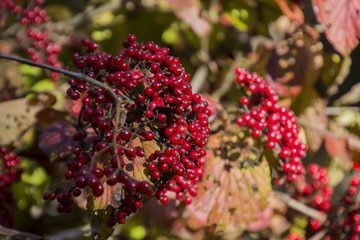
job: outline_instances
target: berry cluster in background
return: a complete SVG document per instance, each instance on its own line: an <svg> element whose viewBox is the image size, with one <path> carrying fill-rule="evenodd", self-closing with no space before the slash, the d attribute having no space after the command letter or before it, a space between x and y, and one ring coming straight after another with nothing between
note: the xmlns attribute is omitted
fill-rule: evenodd
<svg viewBox="0 0 360 240"><path fill-rule="evenodd" d="M162 48L151 42L144 44L137 43L135 35L129 35L128 40L124 41L124 49L120 50L116 56L97 51L97 44L86 39L82 39L82 45L87 48L88 54L84 55L74 54L73 59L78 71L108 86L110 91L93 86L80 79L68 79L69 87L67 94L73 101L81 101L82 107L78 117L77 131L72 138L80 144L73 149L75 159L67 164L66 179L74 180L74 187L67 192L57 195L58 207L59 212L71 212L71 195L78 197L82 191L89 191L94 197L101 197L106 187L119 186L119 194L112 206L117 208L113 216L109 221L109 225L125 222L126 217L135 212L143 205L142 196L155 196L164 205L170 200L166 193L170 191L176 193L176 198L187 204L191 203L191 196L196 196L196 185L203 173L204 157L206 153L204 147L210 132L207 121L210 114L207 103L196 93L192 93L188 75L177 58L170 56L167 48ZM55 200L55 193L45 193L42 198Z"/></svg>
<svg viewBox="0 0 360 240"><path fill-rule="evenodd" d="M13 183L20 180L20 176L23 171L18 165L20 161L20 157L17 156L14 152L10 151L4 146L0 146L0 224L6 227L13 227L13 223L15 215L15 213L10 206L15 203L14 196L10 188Z"/></svg>
<svg viewBox="0 0 360 240"><path fill-rule="evenodd" d="M62 68L61 64L58 59L58 55L61 50L61 44L51 39L49 30L48 30L46 25L49 21L49 17L46 12L41 6L44 2L43 0L27 1L27 6L24 7L15 0L0 0L0 9L6 9L10 11L6 14L15 14L19 20L16 32L14 32L16 41L18 45L24 48L30 59L39 63L47 63L57 68ZM55 81L59 79L59 73L53 72L50 77Z"/></svg>

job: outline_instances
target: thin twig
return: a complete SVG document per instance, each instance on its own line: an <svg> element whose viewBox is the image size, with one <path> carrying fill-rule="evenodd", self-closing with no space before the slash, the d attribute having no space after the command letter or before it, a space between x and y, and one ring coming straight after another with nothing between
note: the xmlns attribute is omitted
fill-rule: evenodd
<svg viewBox="0 0 360 240"><path fill-rule="evenodd" d="M310 207L309 207L302 203L292 198L287 194L279 192L276 192L276 196L282 200L284 202L291 208L298 211L299 212L314 219L316 219L323 223L325 222L327 218L326 214L325 214Z"/></svg>
<svg viewBox="0 0 360 240"><path fill-rule="evenodd" d="M69 229L69 230L58 233L49 236L48 235L46 239L49 240L58 240L69 239L67 240L74 239L78 239L91 232L90 228L83 229L83 227L76 227L78 228Z"/></svg>
<svg viewBox="0 0 360 240"><path fill-rule="evenodd" d="M204 83L206 78L208 74L208 68L207 64L203 64L199 66L194 75L191 82L193 92L198 92L201 88Z"/></svg>
<svg viewBox="0 0 360 240"><path fill-rule="evenodd" d="M358 113L360 112L360 108L358 107L326 107L326 113L328 116L339 115L347 111L350 111Z"/></svg>
<svg viewBox="0 0 360 240"><path fill-rule="evenodd" d="M318 240L323 239L323 238L328 231L327 229L324 229L320 231L315 234L308 239L309 240Z"/></svg>

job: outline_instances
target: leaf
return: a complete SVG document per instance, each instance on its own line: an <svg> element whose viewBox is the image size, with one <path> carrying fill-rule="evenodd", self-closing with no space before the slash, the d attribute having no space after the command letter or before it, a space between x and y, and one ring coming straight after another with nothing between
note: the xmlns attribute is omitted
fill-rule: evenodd
<svg viewBox="0 0 360 240"><path fill-rule="evenodd" d="M266 78L281 97L289 97L294 98L301 92L305 84L313 85L316 80L321 68L323 64L322 51L323 45L318 41L319 35L310 27L302 29L297 29L297 31L293 32L290 37L277 43L275 47L272 51L266 68L267 73Z"/></svg>
<svg viewBox="0 0 360 240"><path fill-rule="evenodd" d="M123 156L123 160L125 164L125 166L124 170L132 177L136 180L141 181L146 181L150 182L151 181L147 176L144 171L146 168L146 159L153 153L157 150L160 150L160 148L158 144L157 144L155 140L150 141L140 140L140 138L136 138L132 140L132 146L136 148L139 147L143 148L145 152L145 156L143 157L136 156L134 160L130 160L125 156Z"/></svg>
<svg viewBox="0 0 360 240"><path fill-rule="evenodd" d="M106 209L102 210L98 210L93 212L91 218L91 223L90 221L93 239L100 240L105 240L109 238L115 230L107 224L109 217L113 215L114 211L114 209L110 206L109 205Z"/></svg>
<svg viewBox="0 0 360 240"><path fill-rule="evenodd" d="M264 160L259 166L239 168L236 162L232 161L226 161L218 156L209 159L206 165L206 174L203 179L199 184L198 194L187 208L190 216L187 219L188 226L193 229L208 227L215 225L217 231L233 227L243 227L244 229L248 226L255 229L265 228L271 222L267 220L273 213L268 209L269 203L267 199L271 194L271 183L270 172L268 164Z"/></svg>
<svg viewBox="0 0 360 240"><path fill-rule="evenodd" d="M336 100L335 104L338 105L346 105L355 104L359 102L360 90L360 83L356 83L356 84L352 86L352 88L348 92L343 95L337 100Z"/></svg>
<svg viewBox="0 0 360 240"><path fill-rule="evenodd" d="M106 176L99 180L104 183L103 184L104 191L102 195L98 197L88 194L87 203L86 208L93 211L106 209L110 206L115 208L119 208L122 198L122 189L123 185L121 183L117 183L111 186L106 182ZM110 163L112 156L110 153L96 152L93 158L93 161L96 162L96 167L104 170Z"/></svg>
<svg viewBox="0 0 360 240"><path fill-rule="evenodd" d="M56 121L47 127L43 129L39 137L39 146L42 151L48 156L54 159L64 158L72 155L72 151L73 147L77 144L72 137L76 130L70 122L62 121Z"/></svg>
<svg viewBox="0 0 360 240"><path fill-rule="evenodd" d="M139 147L143 148L145 152L145 157L140 157L136 156L134 160L129 160L125 155L121 157L120 161L122 161L125 165L123 170L131 177L138 181L147 181L151 183L151 180L147 176L144 170L146 169L146 159L153 153L160 148L155 141L143 141L138 138L132 139L132 146L136 148ZM88 200L88 209L95 210L101 209L105 209L109 205L115 208L119 207L122 199L122 189L123 185L120 183L111 186L104 182L103 185L104 189L104 193L99 197L95 197L91 196ZM104 169L111 164L110 163L113 156L109 153L96 152L93 161L97 163L97 168ZM104 181L105 177L101 180Z"/></svg>
<svg viewBox="0 0 360 240"><path fill-rule="evenodd" d="M340 1L336 0L312 0L313 9L317 19L317 21L325 27L325 35L329 41L338 52L344 56L349 56L352 50L358 45L360 36L360 2L357 0L344 0Z"/></svg>
<svg viewBox="0 0 360 240"><path fill-rule="evenodd" d="M328 153L331 157L337 157L343 160L345 165L345 167L349 167L352 163L352 155L350 147L348 141L346 137L333 137L329 134L325 134L324 138L325 142L325 147Z"/></svg>
<svg viewBox="0 0 360 240"><path fill-rule="evenodd" d="M43 108L42 104L35 103L31 103L28 98L22 98L20 99L12 100L0 103L0 145L6 145L20 138L22 134L23 134L35 123L36 119L35 115Z"/></svg>
<svg viewBox="0 0 360 240"><path fill-rule="evenodd" d="M187 23L195 33L197 35L200 37L203 37L209 34L210 30L210 26L209 22L204 19L205 18L200 17L200 7L201 9L200 2L197 0L167 0L168 4L173 8L177 17Z"/></svg>
<svg viewBox="0 0 360 240"><path fill-rule="evenodd" d="M248 25L239 19L237 15L236 17L234 14L228 12L224 12L224 16L228 18L226 19L229 19L230 23L231 24L239 30L245 32L247 32L249 27L248 26Z"/></svg>

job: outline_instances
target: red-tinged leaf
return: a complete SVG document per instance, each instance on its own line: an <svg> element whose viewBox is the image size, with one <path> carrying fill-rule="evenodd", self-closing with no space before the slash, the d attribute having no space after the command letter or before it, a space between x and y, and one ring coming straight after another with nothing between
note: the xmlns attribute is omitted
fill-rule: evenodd
<svg viewBox="0 0 360 240"><path fill-rule="evenodd" d="M269 205L264 211L259 213L259 219L253 222L248 224L247 229L249 231L251 231L256 232L264 229L269 226L271 219L273 215L273 211L271 207Z"/></svg>
<svg viewBox="0 0 360 240"><path fill-rule="evenodd" d="M70 122L62 121L56 121L47 127L43 129L39 137L39 147L45 154L53 159L64 158L72 154L72 148L77 144L74 142L72 137L76 130Z"/></svg>
<svg viewBox="0 0 360 240"><path fill-rule="evenodd" d="M270 217L270 212L263 213L269 206L267 199L271 194L271 185L270 170L265 160L261 165L252 167L239 168L236 162L223 160L219 157L215 157L208 162L206 166L206 174L203 180L199 185L198 195L193 200L192 204L187 207L190 216L187 218L188 226L194 229L209 227L215 225L217 230L225 230L237 226L242 226L246 227L251 223L250 228L265 228L270 221L266 220Z"/></svg>
<svg viewBox="0 0 360 240"><path fill-rule="evenodd" d="M360 1L356 0L312 0L313 9L317 19L317 21L325 27L325 35L329 41L338 52L344 56L348 56L354 48L358 45L360 36Z"/></svg>
<svg viewBox="0 0 360 240"><path fill-rule="evenodd" d="M205 18L200 17L200 8L201 8L200 4L198 0L168 0L168 4L173 8L177 17L187 23L191 28L199 37L203 37L210 33L210 26L209 22L204 19Z"/></svg>
<svg viewBox="0 0 360 240"><path fill-rule="evenodd" d="M325 134L324 138L325 142L325 146L327 151L331 157L336 157L334 156L341 158L344 162L346 166L350 166L348 165L352 163L352 155L347 138L345 137L334 137L328 134Z"/></svg>

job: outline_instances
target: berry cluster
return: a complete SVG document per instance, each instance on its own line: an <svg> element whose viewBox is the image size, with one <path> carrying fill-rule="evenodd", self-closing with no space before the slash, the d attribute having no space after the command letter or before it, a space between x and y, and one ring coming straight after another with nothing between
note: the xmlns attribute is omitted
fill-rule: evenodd
<svg viewBox="0 0 360 240"><path fill-rule="evenodd" d="M191 91L191 86L188 82L190 76L184 70L178 58L168 55L168 49L159 47L152 42L137 44L135 35L130 35L123 43L124 49L120 50L116 56L103 52L96 52L98 45L84 38L81 44L86 47L89 55L74 54L73 59L78 71L109 87L111 91L97 87L81 79L69 79L69 88L66 93L75 101L81 99L82 107L78 117L78 130L72 138L80 144L74 148L75 159L67 164L68 169L64 177L74 180L74 186L70 191L57 196L60 212L70 212L72 200L70 198L71 194L76 197L87 188L96 197L101 197L106 186L120 186L120 191L114 198L116 209L114 216L109 221L109 225L125 222L125 218L142 206L142 196L156 196L164 205L170 200L166 194L169 190L176 193L176 198L189 205L192 196L196 196L196 185L203 173L204 156L207 154L203 148L210 133L208 118L210 114L207 103L201 99L200 95ZM55 193L44 193L44 199L55 199ZM134 168L129 170L129 164Z"/></svg>
<svg viewBox="0 0 360 240"><path fill-rule="evenodd" d="M27 53L33 61L41 63L45 62L57 68L61 68L61 64L58 60L58 55L61 49L61 45L57 42L55 42L50 39L50 35L47 29L42 25L49 21L46 11L40 7L44 1L42 0L38 0L34 1L34 5L29 4L30 7L24 9L13 0L0 0L0 9L7 9L11 12L20 15L20 25L23 26L24 31L18 31L16 39L17 43L27 48ZM54 80L58 80L59 74L54 72L51 75Z"/></svg>
<svg viewBox="0 0 360 240"><path fill-rule="evenodd" d="M309 178L307 182L304 175L299 176L296 180L301 186L295 195L295 199L301 199L299 198L307 199L311 198L311 202L305 201L303 202L308 202L308 205L313 208L323 212L329 212L331 208L331 198L333 193L333 189L329 185L329 179L327 175L327 169L324 167L320 167L315 163L311 163L308 167ZM313 231L317 231L321 227L322 223L318 220L314 219L310 219L309 224L310 227Z"/></svg>
<svg viewBox="0 0 360 240"><path fill-rule="evenodd" d="M282 160L280 163L284 172L291 181L295 180L297 175L301 175L305 173L305 169L300 159L305 156L307 148L306 144L302 143L299 136L299 128L296 122L296 118L293 112L284 107L280 107L278 103L279 99L274 89L263 79L255 73L249 73L238 67L236 70L237 77L236 81L239 84L244 95L240 101L244 112L241 117L237 118L236 123L240 126L246 125L250 130L253 137L260 140Z"/></svg>
<svg viewBox="0 0 360 240"><path fill-rule="evenodd" d="M328 240L335 239L342 239L345 232L353 240L359 239L360 235L360 216L357 196L360 184L360 175L354 175L351 177L349 186L343 197L338 200L333 200L333 188L329 186L329 179L327 175L327 168L318 166L316 163L311 163L308 167L307 171L309 176L305 179L305 175L298 175L295 184L296 191L293 197L297 200L306 204L310 207L327 214L327 219L324 223L310 217L308 226L310 231L307 232L312 236L323 229L327 229L327 233L323 238Z"/></svg>
<svg viewBox="0 0 360 240"><path fill-rule="evenodd" d="M10 187L14 182L18 181L23 170L17 166L20 162L20 158L13 152L9 151L4 147L0 147L0 155L1 159L0 170L0 224L6 227L13 227L12 223L13 223L15 213L9 209L8 205L14 203L15 201L14 197L10 189Z"/></svg>

